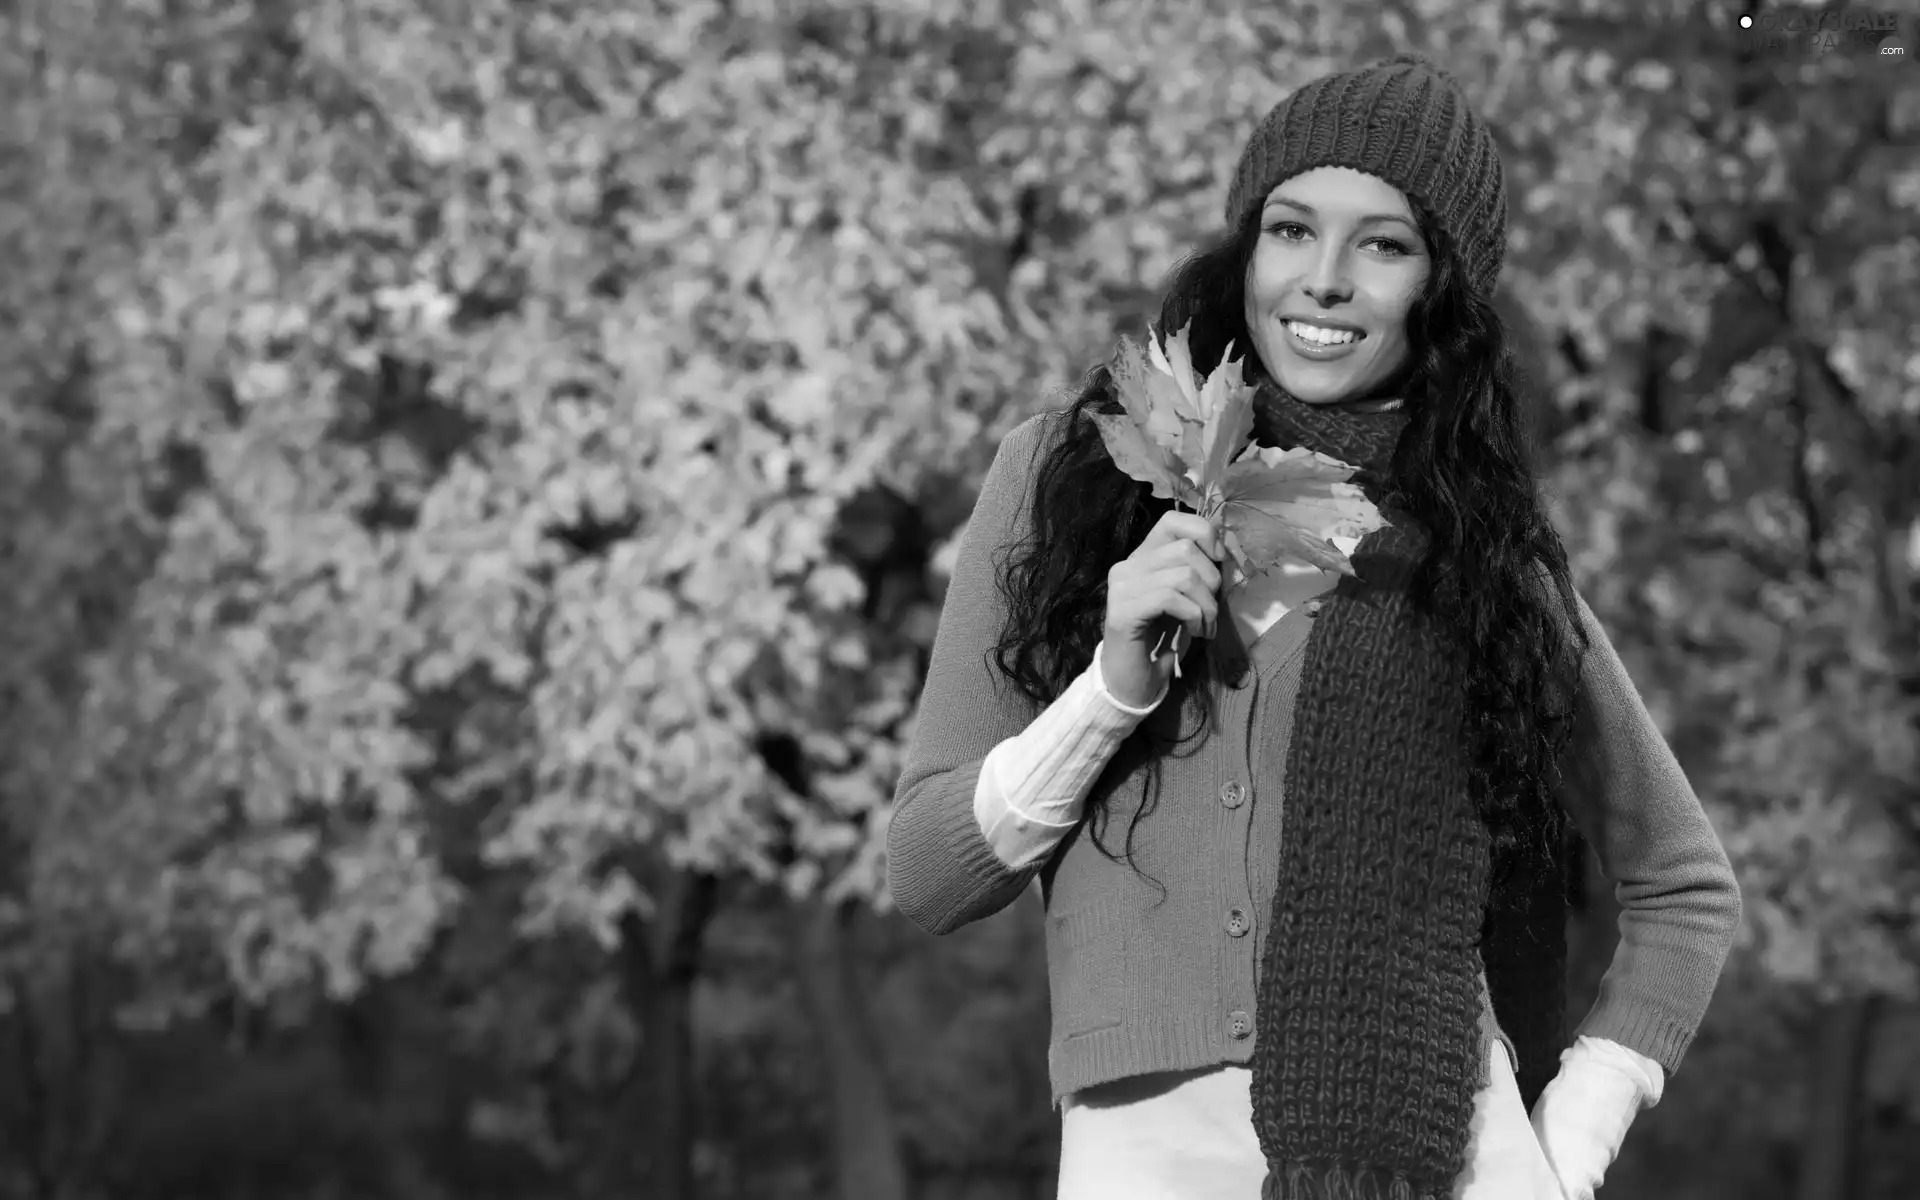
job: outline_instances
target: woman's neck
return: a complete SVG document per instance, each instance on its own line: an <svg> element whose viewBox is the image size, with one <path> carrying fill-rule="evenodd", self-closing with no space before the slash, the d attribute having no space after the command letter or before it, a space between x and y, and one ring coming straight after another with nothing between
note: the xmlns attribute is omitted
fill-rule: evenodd
<svg viewBox="0 0 1920 1200"><path fill-rule="evenodd" d="M1262 444L1284 447L1302 446L1378 474L1386 471L1408 419L1397 395L1380 394L1337 404L1310 405L1264 379L1256 392L1254 438Z"/></svg>

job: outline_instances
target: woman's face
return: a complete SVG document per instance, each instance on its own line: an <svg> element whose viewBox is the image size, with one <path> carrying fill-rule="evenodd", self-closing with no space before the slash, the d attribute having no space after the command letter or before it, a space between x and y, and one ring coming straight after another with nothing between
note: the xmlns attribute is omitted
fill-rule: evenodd
<svg viewBox="0 0 1920 1200"><path fill-rule="evenodd" d="M1278 185L1267 197L1261 217L1262 230L1249 267L1245 315L1253 344L1268 371L1285 391L1309 403L1328 404L1362 396L1395 376L1411 355L1406 321L1428 278L1431 262L1409 202L1400 191L1374 176L1349 168L1321 167L1299 174Z"/></svg>

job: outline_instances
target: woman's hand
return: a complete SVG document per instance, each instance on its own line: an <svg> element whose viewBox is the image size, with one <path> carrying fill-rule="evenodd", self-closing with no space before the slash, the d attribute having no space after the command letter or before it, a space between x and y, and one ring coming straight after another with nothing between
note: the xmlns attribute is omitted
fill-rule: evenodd
<svg viewBox="0 0 1920 1200"><path fill-rule="evenodd" d="M1212 637L1217 626L1223 546L1219 529L1197 514L1169 511L1156 524L1139 547L1109 570L1101 670L1109 692L1122 703L1139 708L1158 696L1194 638ZM1170 625L1178 629L1171 652L1152 658L1155 646L1163 640Z"/></svg>

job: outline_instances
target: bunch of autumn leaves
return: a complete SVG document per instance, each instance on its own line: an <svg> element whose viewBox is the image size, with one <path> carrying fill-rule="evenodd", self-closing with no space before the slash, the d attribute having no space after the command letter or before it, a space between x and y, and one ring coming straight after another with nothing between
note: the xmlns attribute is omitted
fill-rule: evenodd
<svg viewBox="0 0 1920 1200"><path fill-rule="evenodd" d="M1350 560L1329 539L1362 537L1384 523L1378 511L1351 480L1356 468L1335 458L1300 447L1285 449L1260 445L1252 439L1255 391L1229 346L1214 370L1202 379L1193 366L1185 327L1168 337L1150 336L1145 350L1124 337L1110 369L1124 413L1093 415L1113 462L1130 477L1151 486L1155 498L1170 499L1219 527L1241 582L1291 559L1346 576L1354 574ZM1179 673L1179 635L1171 628L1155 649L1156 657L1173 638Z"/></svg>

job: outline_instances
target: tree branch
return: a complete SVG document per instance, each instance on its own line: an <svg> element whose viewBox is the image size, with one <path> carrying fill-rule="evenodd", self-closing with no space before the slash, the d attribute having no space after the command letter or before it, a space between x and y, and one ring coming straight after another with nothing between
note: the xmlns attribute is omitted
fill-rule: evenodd
<svg viewBox="0 0 1920 1200"><path fill-rule="evenodd" d="M1736 247L1721 241L1707 229L1692 201L1681 196L1675 204L1686 223L1684 228L1667 216L1661 218L1663 228L1672 236L1690 246L1711 264L1718 266L1769 306L1785 314L1784 299L1767 277L1738 263Z"/></svg>
<svg viewBox="0 0 1920 1200"><path fill-rule="evenodd" d="M1824 523L1817 499L1810 465L1811 435L1809 407L1805 393L1805 353L1795 352L1790 394L1796 433L1793 454L1793 491L1806 524L1805 547L1807 571L1817 582L1826 583L1828 574L1821 550L1825 535Z"/></svg>

